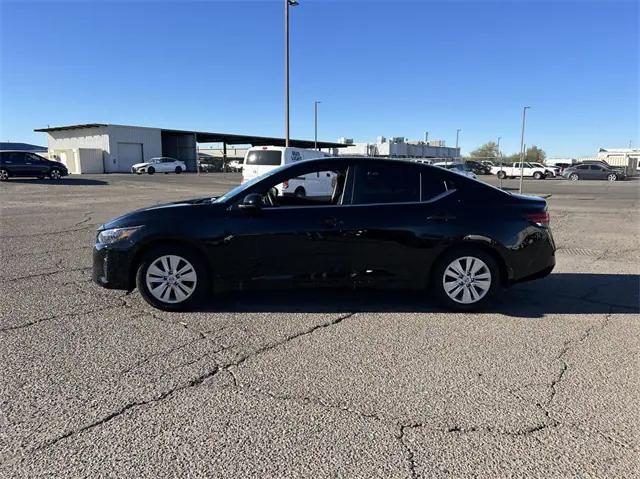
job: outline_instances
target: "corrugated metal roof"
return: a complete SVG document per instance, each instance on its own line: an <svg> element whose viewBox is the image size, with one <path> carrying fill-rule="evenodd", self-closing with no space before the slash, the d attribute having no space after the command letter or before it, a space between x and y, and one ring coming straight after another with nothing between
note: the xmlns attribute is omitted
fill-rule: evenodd
<svg viewBox="0 0 640 479"><path fill-rule="evenodd" d="M4 142L0 142L0 150L8 151L17 151L46 152L48 148L40 146L31 144L24 143Z"/></svg>
<svg viewBox="0 0 640 479"><path fill-rule="evenodd" d="M284 146L285 142L284 138L236 134L231 133L209 132L158 128L162 133L175 134L195 134L197 143L215 143L240 144L249 144L253 146L265 146L269 145L278 146ZM83 124L51 127L45 128L35 129L36 132L48 132L101 127L115 126L131 128L151 128L138 126L93 123L95 124ZM293 147L306 148L315 148L315 142L311 140L290 139L289 145ZM334 142L318 141L316 145L320 148L339 148L347 146L341 143Z"/></svg>

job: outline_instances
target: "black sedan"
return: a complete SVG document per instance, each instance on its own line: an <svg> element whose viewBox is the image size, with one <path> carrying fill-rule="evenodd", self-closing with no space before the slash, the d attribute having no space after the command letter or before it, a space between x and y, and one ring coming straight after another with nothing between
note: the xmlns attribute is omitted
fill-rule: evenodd
<svg viewBox="0 0 640 479"><path fill-rule="evenodd" d="M322 286L430 288L445 305L455 310L469 310L481 306L505 286L549 275L555 264L555 248L544 198L515 195L440 168L405 161L361 158L329 158L298 162L280 167L241 185L220 197L195 199L139 209L100 226L93 254L93 278L100 286L129 290L137 287L147 303L164 310L185 310L210 293L227 289L248 289L253 286ZM332 195L321 197L279 195L280 185L293 178L304 181L330 173L333 179Z"/></svg>

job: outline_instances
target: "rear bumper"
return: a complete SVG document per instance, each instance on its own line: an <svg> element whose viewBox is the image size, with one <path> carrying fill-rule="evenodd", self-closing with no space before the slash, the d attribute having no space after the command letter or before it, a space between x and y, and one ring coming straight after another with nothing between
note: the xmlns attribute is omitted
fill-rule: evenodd
<svg viewBox="0 0 640 479"><path fill-rule="evenodd" d="M542 278L550 274L553 270L556 264L555 253L556 248L550 228L532 228L532 231L525 237L523 242L519 245L518 250L511 253L511 261L512 269L508 284L515 284Z"/></svg>

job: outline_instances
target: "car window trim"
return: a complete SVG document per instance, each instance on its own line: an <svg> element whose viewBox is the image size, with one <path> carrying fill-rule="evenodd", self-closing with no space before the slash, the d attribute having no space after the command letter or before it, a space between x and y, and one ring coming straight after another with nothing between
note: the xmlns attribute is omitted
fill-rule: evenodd
<svg viewBox="0 0 640 479"><path fill-rule="evenodd" d="M271 211L277 210L290 209L326 208L346 207L362 207L400 205L416 205L434 203L456 192L458 189L450 189L428 200L422 201L399 202L383 203L346 204L330 205L300 205L284 206L264 207Z"/></svg>

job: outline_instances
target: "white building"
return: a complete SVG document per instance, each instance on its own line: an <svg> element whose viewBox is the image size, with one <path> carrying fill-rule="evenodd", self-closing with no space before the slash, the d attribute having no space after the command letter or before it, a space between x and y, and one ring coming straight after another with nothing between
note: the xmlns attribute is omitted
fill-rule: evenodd
<svg viewBox="0 0 640 479"><path fill-rule="evenodd" d="M350 139L342 138L338 141L346 145L338 151L341 156L367 156L393 158L434 158L451 159L460 157L460 148L446 147L444 141L440 140L436 140L426 143L423 141L408 141L402 137L396 137L388 140L384 137L378 137L374 143L355 143Z"/></svg>
<svg viewBox="0 0 640 479"><path fill-rule="evenodd" d="M242 145L263 146L267 145L284 146L284 138L168 129L109 124L82 124L38 129L34 131L47 133L49 157L63 162L71 173L101 173L130 172L132 164L150 160L154 157L166 156L184 161L188 171L196 171L198 143L222 143L221 155L224 159L229 157L227 145ZM305 148L314 148L314 141L290 139L290 146ZM344 145L337 143L318 141L318 148L338 148Z"/></svg>
<svg viewBox="0 0 640 479"><path fill-rule="evenodd" d="M625 167L630 165L630 161L635 161L636 165L640 164L640 149L624 148L600 148L598 152L597 158L604 161L613 166L623 166Z"/></svg>

